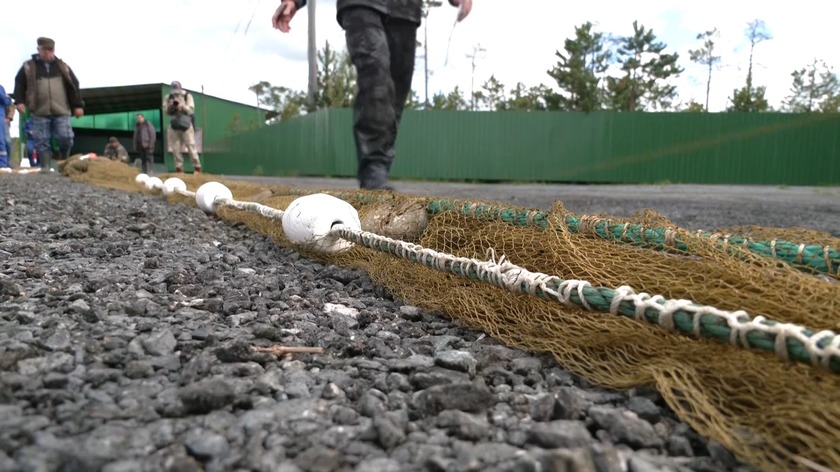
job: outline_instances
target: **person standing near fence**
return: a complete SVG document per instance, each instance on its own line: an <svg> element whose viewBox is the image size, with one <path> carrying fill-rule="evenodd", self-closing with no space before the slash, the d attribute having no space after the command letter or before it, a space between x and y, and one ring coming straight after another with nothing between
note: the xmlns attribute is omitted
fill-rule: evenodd
<svg viewBox="0 0 840 472"><path fill-rule="evenodd" d="M195 106L193 96L181 87L181 83L175 80L170 84L171 92L165 99L163 105L164 112L170 116L170 126L168 134L168 141L171 147L175 163L176 172L183 172L182 146L186 147L196 174L201 172L201 164L196 149L194 123L194 114Z"/></svg>
<svg viewBox="0 0 840 472"><path fill-rule="evenodd" d="M139 158L141 162L141 171L148 174L153 169L153 158L156 139L156 131L154 125L145 119L144 115L141 113L137 115L136 120L133 137L133 150L139 154Z"/></svg>
<svg viewBox="0 0 840 472"><path fill-rule="evenodd" d="M422 19L422 0L337 0L337 21L344 30L349 55L356 69L358 86L353 115L353 132L357 150L358 168L357 176L361 188L393 190L388 180L389 173L395 154L395 145L403 108L410 92L415 63L416 33ZM290 23L296 12L306 5L306 0L283 0L272 17L273 27L285 33L290 31ZM460 7L458 21L462 21L470 12L473 0L448 0L452 6Z"/></svg>
<svg viewBox="0 0 840 472"><path fill-rule="evenodd" d="M70 120L71 115L79 118L84 115L84 102L81 95L79 81L69 65L55 56L55 41L49 38L41 37L37 39L38 52L23 64L16 76L14 96L17 110L23 118L28 107L33 123L33 129L37 154L45 169L51 167L52 147L50 139L54 138L58 146L59 159L69 157L74 141L74 134Z"/></svg>

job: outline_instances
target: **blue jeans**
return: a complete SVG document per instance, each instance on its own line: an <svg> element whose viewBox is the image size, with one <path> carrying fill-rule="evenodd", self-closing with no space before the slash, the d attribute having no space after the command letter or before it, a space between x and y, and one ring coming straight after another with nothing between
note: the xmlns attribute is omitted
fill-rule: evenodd
<svg viewBox="0 0 840 472"><path fill-rule="evenodd" d="M32 127L38 159L45 168L50 166L50 160L52 153L51 138L55 139L62 157L65 159L69 156L74 143L74 133L71 125L69 116L32 116Z"/></svg>
<svg viewBox="0 0 840 472"><path fill-rule="evenodd" d="M12 139L10 131L11 124L6 124L4 120L5 148L6 146L7 157L11 159L12 153Z"/></svg>
<svg viewBox="0 0 840 472"><path fill-rule="evenodd" d="M10 167L10 160L11 154L8 150L10 149L10 144L9 144L11 140L6 137L6 132L0 134L0 168L6 167Z"/></svg>

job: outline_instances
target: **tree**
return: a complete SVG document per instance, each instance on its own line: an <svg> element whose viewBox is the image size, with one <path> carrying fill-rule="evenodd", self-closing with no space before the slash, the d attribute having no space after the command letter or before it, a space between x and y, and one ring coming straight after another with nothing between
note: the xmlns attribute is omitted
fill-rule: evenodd
<svg viewBox="0 0 840 472"><path fill-rule="evenodd" d="M546 73L556 81L561 92L558 96L560 109L571 111L581 111L588 112L602 108L604 99L601 85L602 75L606 72L611 53L606 44L606 40L602 33L593 31L593 25L590 21L575 27L575 39L565 39L564 52L556 51L555 55L558 59L554 67Z"/></svg>
<svg viewBox="0 0 840 472"><path fill-rule="evenodd" d="M815 59L811 64L791 73L792 79L791 91L784 101L783 110L796 113L823 112L838 112L838 105L840 105L840 79L824 61Z"/></svg>
<svg viewBox="0 0 840 472"><path fill-rule="evenodd" d="M419 99L419 97L416 91L412 90L407 98L406 102L403 109L410 110L416 110L421 108L422 104Z"/></svg>
<svg viewBox="0 0 840 472"><path fill-rule="evenodd" d="M722 57L714 54L715 50L715 43L714 38L718 38L719 34L717 28L698 34L696 39L704 41L698 49L690 50L689 53L690 60L696 63L707 67L708 73L706 84L706 89L705 110L708 111L709 105L710 88L713 71L720 62Z"/></svg>
<svg viewBox="0 0 840 472"><path fill-rule="evenodd" d="M726 111L747 112L757 112L768 111L770 108L765 96L766 86L753 87L753 73L754 55L755 47L762 42L766 40L772 39L763 21L756 19L749 23L745 31L747 39L750 43L750 49L748 70L745 87L734 90L733 95L730 99L731 104Z"/></svg>
<svg viewBox="0 0 840 472"><path fill-rule="evenodd" d="M262 81L248 88L252 91L259 91L258 99L259 103L268 106L273 110L277 112L279 116L274 120L285 120L301 114L304 110L306 102L306 93L301 91L297 91L281 86L272 86L268 81ZM229 126L241 126L236 123Z"/></svg>
<svg viewBox="0 0 840 472"><path fill-rule="evenodd" d="M549 87L542 84L538 86L528 88L521 82L514 88L510 90L509 95L506 101L502 106L502 110L529 111L543 111L551 109L557 109L559 102L563 98L553 93ZM551 101L552 96L558 97L558 100Z"/></svg>
<svg viewBox="0 0 840 472"><path fill-rule="evenodd" d="M318 81L318 87L315 100L317 108L347 108L352 106L356 91L356 85L357 75L346 49L337 52L327 40L323 49L318 52L318 61L319 65L317 77Z"/></svg>
<svg viewBox="0 0 840 472"><path fill-rule="evenodd" d="M707 104L704 108L703 104L699 103L692 99L686 104L682 107L680 111L685 112L704 112L708 110Z"/></svg>
<svg viewBox="0 0 840 472"><path fill-rule="evenodd" d="M475 102L480 105L482 109L493 111L502 110L507 100L504 85L492 75L482 86L481 90L475 92L474 97Z"/></svg>
<svg viewBox="0 0 840 472"><path fill-rule="evenodd" d="M607 77L607 87L611 108L622 111L639 111L649 109L666 109L670 107L672 100L676 98L676 86L666 81L677 76L684 70L677 65L678 53L667 54L663 53L667 46L658 40L652 30L648 29L633 21L633 35L620 38L616 56L624 75L617 77Z"/></svg>
<svg viewBox="0 0 840 472"><path fill-rule="evenodd" d="M464 110L468 109L468 104L462 92L457 85L452 91L447 94L444 94L439 92L434 95L428 108L436 110Z"/></svg>

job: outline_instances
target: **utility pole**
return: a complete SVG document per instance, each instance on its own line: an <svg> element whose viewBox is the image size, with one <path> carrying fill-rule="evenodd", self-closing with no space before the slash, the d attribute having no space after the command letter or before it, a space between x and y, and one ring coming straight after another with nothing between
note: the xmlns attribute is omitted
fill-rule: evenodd
<svg viewBox="0 0 840 472"><path fill-rule="evenodd" d="M483 53L487 51L479 44L473 45L473 53L467 53L466 56L467 58L471 59L471 94L470 99L471 107L471 111L475 111L476 105L475 96L474 83L476 64L476 59L480 59L484 57Z"/></svg>
<svg viewBox="0 0 840 472"><path fill-rule="evenodd" d="M424 35L423 47L424 49L423 57L424 61L424 87L425 91L424 96L424 109L428 109L430 104L429 99L429 95L428 84L430 73L428 66L428 16L431 9L442 6L442 1L438 0L424 0L423 5L423 13Z"/></svg>
<svg viewBox="0 0 840 472"><path fill-rule="evenodd" d="M308 85L307 102L310 112L315 111L315 98L317 87L317 53L316 30L316 0L310 0L307 2L308 18L308 56L309 74Z"/></svg>

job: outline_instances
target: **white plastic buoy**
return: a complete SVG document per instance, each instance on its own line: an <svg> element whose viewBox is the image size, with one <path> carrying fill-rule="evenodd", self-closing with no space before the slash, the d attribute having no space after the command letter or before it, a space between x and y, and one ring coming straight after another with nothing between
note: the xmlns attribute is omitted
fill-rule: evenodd
<svg viewBox="0 0 840 472"><path fill-rule="evenodd" d="M160 178L156 177L150 177L146 180L145 184L145 188L148 190L157 189L162 188L163 184L162 180Z"/></svg>
<svg viewBox="0 0 840 472"><path fill-rule="evenodd" d="M179 178L175 177L172 177L163 182L162 191L164 195L169 195L177 191L185 191L187 188L185 182Z"/></svg>
<svg viewBox="0 0 840 472"><path fill-rule="evenodd" d="M198 207L208 214L213 213L215 206L215 202L217 198L233 199L232 192L224 185L218 182L211 182L213 181L202 184L197 190L195 196L196 203Z"/></svg>
<svg viewBox="0 0 840 472"><path fill-rule="evenodd" d="M149 175L145 173L139 173L135 178L135 182L139 184L145 184L148 179L149 179Z"/></svg>
<svg viewBox="0 0 840 472"><path fill-rule="evenodd" d="M282 223L284 232L292 243L303 245L320 252L340 252L353 246L352 242L328 235L334 225L341 224L355 230L361 230L361 225L358 213L354 207L347 202L331 195L320 193L305 196L295 199L284 212Z"/></svg>

